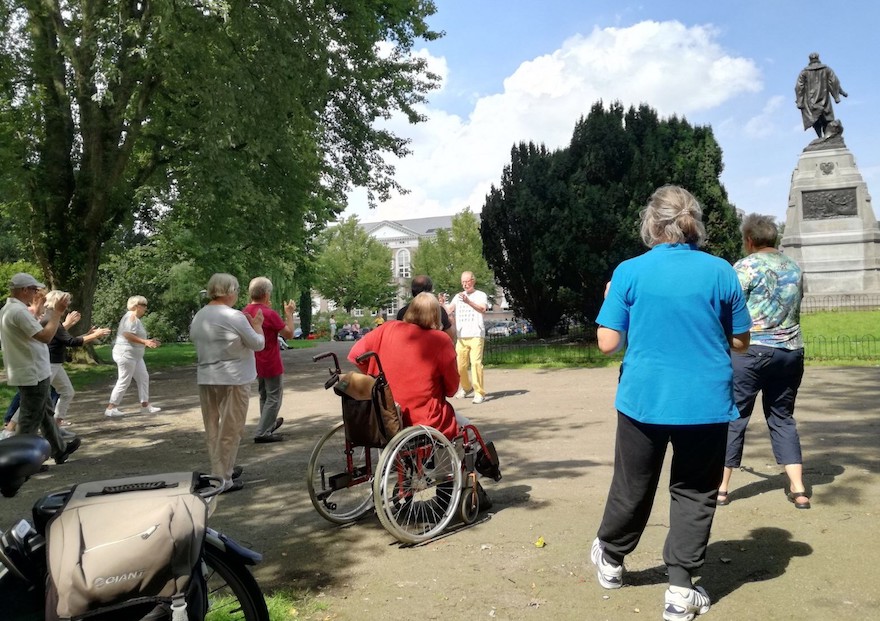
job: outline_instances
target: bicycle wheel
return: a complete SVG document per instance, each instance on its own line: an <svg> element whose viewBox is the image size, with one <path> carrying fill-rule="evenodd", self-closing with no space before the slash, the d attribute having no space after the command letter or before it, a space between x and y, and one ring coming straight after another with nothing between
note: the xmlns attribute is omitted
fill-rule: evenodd
<svg viewBox="0 0 880 621"><path fill-rule="evenodd" d="M308 464L307 482L310 499L317 512L328 521L338 524L346 524L357 520L369 512L373 507L372 488L370 484L379 455L378 448L350 447L346 443L343 422L339 422L320 439L313 451Z"/></svg>
<svg viewBox="0 0 880 621"><path fill-rule="evenodd" d="M244 564L219 549L206 544L203 557L207 585L208 611L204 621L269 621L269 615L264 597L260 588L253 576Z"/></svg>
<svg viewBox="0 0 880 621"><path fill-rule="evenodd" d="M428 540L444 530L458 510L462 484L461 460L453 444L437 430L426 426L406 428L395 436L381 454L373 484L373 493L379 518L384 527L402 543L417 543Z"/></svg>

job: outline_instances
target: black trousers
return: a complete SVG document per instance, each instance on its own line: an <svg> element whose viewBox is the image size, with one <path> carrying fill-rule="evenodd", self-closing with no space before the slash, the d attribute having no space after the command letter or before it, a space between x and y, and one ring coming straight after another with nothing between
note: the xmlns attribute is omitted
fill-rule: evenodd
<svg viewBox="0 0 880 621"><path fill-rule="evenodd" d="M48 377L33 386L18 386L20 397L19 419L17 429L20 434L36 435L38 430L42 430L44 438L49 442L53 458L59 455L66 449L66 442L61 436L54 418L54 411L50 395L50 378Z"/></svg>
<svg viewBox="0 0 880 621"><path fill-rule="evenodd" d="M660 425L640 423L618 411L614 472L598 537L604 543L606 556L611 560L622 563L624 557L635 549L643 533L651 512L667 447L671 442L673 450L669 485L670 501L669 531L662 556L668 569L670 585L692 587L691 574L703 565L716 505L717 491L722 475L727 437L727 423L697 425Z"/></svg>

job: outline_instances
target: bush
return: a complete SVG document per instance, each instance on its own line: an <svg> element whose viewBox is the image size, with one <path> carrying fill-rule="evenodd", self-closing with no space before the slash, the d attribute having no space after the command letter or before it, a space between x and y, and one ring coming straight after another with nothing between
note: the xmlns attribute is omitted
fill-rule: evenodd
<svg viewBox="0 0 880 621"><path fill-rule="evenodd" d="M44 282L42 271L38 265L24 260L20 260L13 263L6 263L0 264L0 288L4 291L8 292L9 281L14 274L19 273L28 273L35 277L39 282Z"/></svg>
<svg viewBox="0 0 880 621"><path fill-rule="evenodd" d="M178 341L178 331L172 323L161 313L153 313L144 316L142 321L147 331L149 338L157 339L164 343L172 343Z"/></svg>

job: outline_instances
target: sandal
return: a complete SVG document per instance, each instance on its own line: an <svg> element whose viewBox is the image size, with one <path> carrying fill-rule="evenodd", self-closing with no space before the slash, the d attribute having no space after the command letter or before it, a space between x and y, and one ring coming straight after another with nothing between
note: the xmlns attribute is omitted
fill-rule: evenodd
<svg viewBox="0 0 880 621"><path fill-rule="evenodd" d="M797 492L793 491L787 491L787 497L790 502L794 503L796 509L810 509L811 505L808 494L806 490ZM798 498L804 498L807 500L804 502L798 502Z"/></svg>
<svg viewBox="0 0 880 621"><path fill-rule="evenodd" d="M730 504L729 493L728 491L719 490L717 494L716 506L726 506Z"/></svg>

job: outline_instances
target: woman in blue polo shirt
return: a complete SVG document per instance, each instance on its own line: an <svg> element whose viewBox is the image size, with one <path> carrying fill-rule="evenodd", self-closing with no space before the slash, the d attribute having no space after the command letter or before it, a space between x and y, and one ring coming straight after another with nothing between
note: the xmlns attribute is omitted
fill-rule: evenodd
<svg viewBox="0 0 880 621"><path fill-rule="evenodd" d="M705 238L701 206L688 191L674 185L657 189L641 214L641 236L650 251L620 264L614 272L597 320L599 348L610 354L626 346L615 404L618 414L614 470L603 519L590 551L601 587L618 588L622 585L624 557L635 549L649 519L668 443L673 445L670 479L670 526L663 552L670 583L665 595L663 619L687 621L708 611L711 603L703 587L693 588L691 574L703 565L724 462L728 422L739 416L733 399L730 348L740 352L748 347L751 322L734 269L726 261L698 250Z"/></svg>

